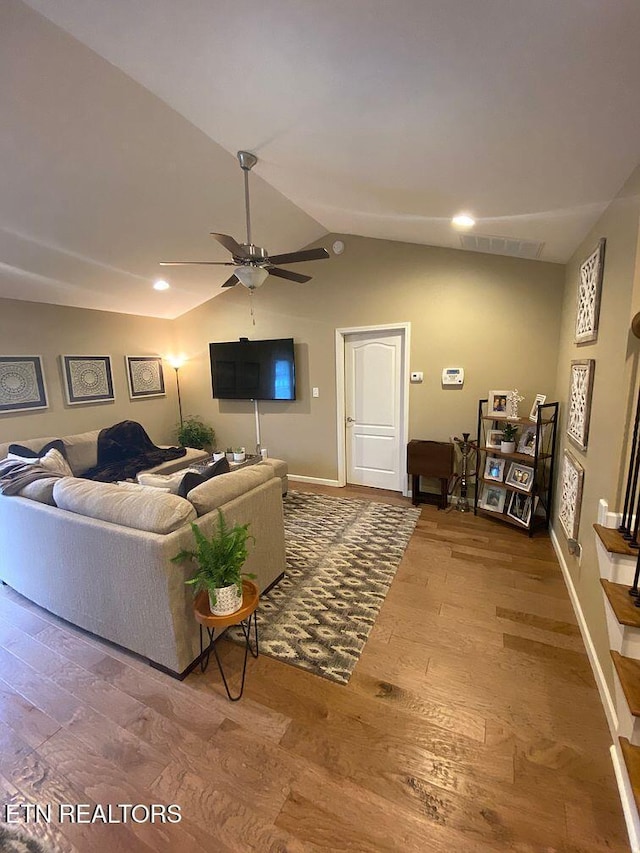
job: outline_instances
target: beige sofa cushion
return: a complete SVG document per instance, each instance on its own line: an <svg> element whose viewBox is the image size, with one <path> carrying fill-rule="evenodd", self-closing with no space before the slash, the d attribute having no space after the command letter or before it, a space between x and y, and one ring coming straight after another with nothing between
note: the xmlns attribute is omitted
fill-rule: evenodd
<svg viewBox="0 0 640 853"><path fill-rule="evenodd" d="M62 478L54 485L53 496L56 504L59 508L82 515L136 529L165 535L196 519L194 507L185 499L156 490L142 489L134 491L126 490L117 485L72 478Z"/></svg>
<svg viewBox="0 0 640 853"><path fill-rule="evenodd" d="M48 477L42 479L36 480L26 485L19 493L19 496L55 507L53 496L53 488L60 478L56 477Z"/></svg>
<svg viewBox="0 0 640 853"><path fill-rule="evenodd" d="M198 516L202 516L249 491L274 477L274 469L270 466L256 465L216 476L197 486L187 493L187 498L196 509Z"/></svg>
<svg viewBox="0 0 640 853"><path fill-rule="evenodd" d="M97 466L97 447L98 437L101 430L95 430L63 437L67 453L67 458L73 472L77 477L89 469Z"/></svg>

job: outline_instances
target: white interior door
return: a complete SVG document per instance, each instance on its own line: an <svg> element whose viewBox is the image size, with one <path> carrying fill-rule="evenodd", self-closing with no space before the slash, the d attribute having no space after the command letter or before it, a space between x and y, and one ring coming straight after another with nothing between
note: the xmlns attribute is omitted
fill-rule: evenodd
<svg viewBox="0 0 640 853"><path fill-rule="evenodd" d="M349 483L402 491L403 473L401 469L401 434L403 403L403 335L394 329L388 332L368 332L346 335L345 343L346 476Z"/></svg>

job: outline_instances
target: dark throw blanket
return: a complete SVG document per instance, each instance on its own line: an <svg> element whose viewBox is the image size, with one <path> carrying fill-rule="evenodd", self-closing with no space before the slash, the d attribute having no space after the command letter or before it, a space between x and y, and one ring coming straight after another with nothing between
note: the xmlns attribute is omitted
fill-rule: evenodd
<svg viewBox="0 0 640 853"><path fill-rule="evenodd" d="M111 482L133 478L142 471L168 461L183 457L186 453L186 449L182 447L160 448L153 444L141 424L127 420L104 429L99 433L98 446L97 465L83 473L84 478L105 482Z"/></svg>

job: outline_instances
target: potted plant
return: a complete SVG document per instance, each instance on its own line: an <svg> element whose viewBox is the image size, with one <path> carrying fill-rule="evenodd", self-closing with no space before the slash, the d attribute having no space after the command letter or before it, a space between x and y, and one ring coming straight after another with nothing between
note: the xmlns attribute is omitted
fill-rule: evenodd
<svg viewBox="0 0 640 853"><path fill-rule="evenodd" d="M180 446L198 449L212 449L215 444L215 432L213 428L207 425L201 420L199 416L189 416L183 420L177 431L177 440Z"/></svg>
<svg viewBox="0 0 640 853"><path fill-rule="evenodd" d="M507 423L504 427L502 431L501 445L500 449L502 453L508 453L506 454L514 453L516 445L515 441L517 433L517 427L515 424Z"/></svg>
<svg viewBox="0 0 640 853"><path fill-rule="evenodd" d="M241 462L245 460L245 447L236 447L233 452L233 462Z"/></svg>
<svg viewBox="0 0 640 853"><path fill-rule="evenodd" d="M232 448L231 447L227 447L226 452L226 458L228 462L233 462L234 460L234 452Z"/></svg>
<svg viewBox="0 0 640 853"><path fill-rule="evenodd" d="M255 575L240 572L248 555L247 540L255 538L248 533L249 524L239 525L229 527L221 511L218 509L218 526L208 538L194 522L191 526L195 541L195 550L184 549L172 558L172 562L181 562L187 559L194 560L198 567L196 574L184 583L194 586L194 595L205 589L208 593L211 613L220 616L230 615L240 609L243 601L242 584L242 577L254 578Z"/></svg>

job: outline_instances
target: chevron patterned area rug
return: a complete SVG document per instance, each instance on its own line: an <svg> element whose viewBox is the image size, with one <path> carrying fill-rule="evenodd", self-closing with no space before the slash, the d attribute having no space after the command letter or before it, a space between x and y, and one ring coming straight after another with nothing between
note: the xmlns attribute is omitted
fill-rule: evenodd
<svg viewBox="0 0 640 853"><path fill-rule="evenodd" d="M419 509L367 501L329 497L310 493L290 491L284 499L284 510L287 564L286 576L275 588L261 598L259 612L260 652L340 683L347 683L376 618L420 514ZM244 642L240 629L236 629L232 639Z"/></svg>

